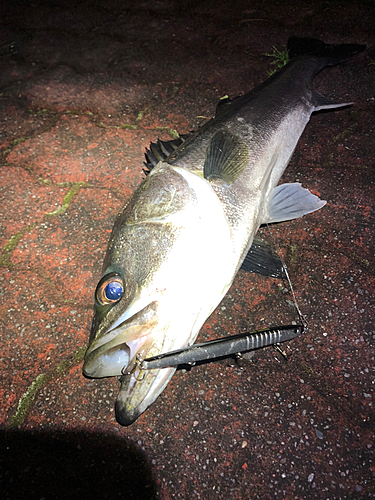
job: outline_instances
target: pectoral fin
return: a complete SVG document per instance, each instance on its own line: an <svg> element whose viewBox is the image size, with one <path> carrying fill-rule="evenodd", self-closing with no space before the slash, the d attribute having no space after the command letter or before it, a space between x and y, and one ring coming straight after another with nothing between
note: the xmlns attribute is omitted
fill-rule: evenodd
<svg viewBox="0 0 375 500"><path fill-rule="evenodd" d="M249 158L249 153L246 144L238 137L232 134L226 128L216 133L213 137L208 148L204 165L204 178L210 181L217 179L222 180L225 184L230 185L237 180L248 164Z"/></svg>
<svg viewBox="0 0 375 500"><path fill-rule="evenodd" d="M298 218L322 208L326 203L326 201L320 200L320 198L312 194L308 189L302 188L301 183L290 183L277 186L274 190L273 195L268 207L268 211L263 224L270 223L281 222Z"/></svg>

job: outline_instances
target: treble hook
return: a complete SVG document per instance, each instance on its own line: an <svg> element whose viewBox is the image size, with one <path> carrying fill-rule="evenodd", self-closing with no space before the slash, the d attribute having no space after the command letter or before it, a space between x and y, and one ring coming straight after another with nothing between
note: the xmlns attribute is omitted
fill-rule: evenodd
<svg viewBox="0 0 375 500"><path fill-rule="evenodd" d="M142 368L142 365L143 359L139 353L138 352L135 358L135 361L131 369L127 369L129 365L125 366L121 369L121 375L124 376L129 376L134 375L135 379L139 382L143 380L145 376L145 372ZM140 379L139 376L141 373L142 373L142 375ZM138 369L138 375L135 374Z"/></svg>

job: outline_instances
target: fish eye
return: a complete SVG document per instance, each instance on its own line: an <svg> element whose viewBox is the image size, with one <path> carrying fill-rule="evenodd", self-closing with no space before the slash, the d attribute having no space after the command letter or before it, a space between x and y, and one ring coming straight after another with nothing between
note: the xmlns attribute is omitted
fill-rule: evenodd
<svg viewBox="0 0 375 500"><path fill-rule="evenodd" d="M113 304L117 302L122 298L124 291L124 283L122 279L118 274L114 273L110 273L102 278L99 283L96 290L96 296L97 302L101 305L108 305Z"/></svg>

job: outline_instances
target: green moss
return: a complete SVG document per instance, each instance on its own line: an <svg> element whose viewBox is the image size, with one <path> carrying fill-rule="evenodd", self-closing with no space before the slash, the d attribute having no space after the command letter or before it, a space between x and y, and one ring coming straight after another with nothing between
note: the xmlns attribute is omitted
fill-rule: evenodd
<svg viewBox="0 0 375 500"><path fill-rule="evenodd" d="M27 390L22 396L19 401L16 413L11 417L9 425L10 428L14 428L19 426L24 420L36 397L39 392L43 386L47 384L52 378L52 374L39 374L36 379L32 383Z"/></svg>
<svg viewBox="0 0 375 500"><path fill-rule="evenodd" d="M370 262L366 259L363 258L356 254L357 253L352 252L350 256L351 256L353 260L367 268L371 267L370 266Z"/></svg>
<svg viewBox="0 0 375 500"><path fill-rule="evenodd" d="M14 265L11 261L11 255L24 235L36 227L37 223L31 225L24 228L16 234L12 235L0 254L0 267L11 267ZM68 208L72 200L83 186L87 188L88 184L84 182L73 183L61 183L57 184L64 187L71 186L66 196L65 196L61 207L52 212L46 213L43 217L49 217L64 214ZM46 185L54 184L51 181L39 178L39 183Z"/></svg>
<svg viewBox="0 0 375 500"><path fill-rule="evenodd" d="M314 371L310 366L305 363L301 363L301 368L305 375L309 376L310 377L314 375Z"/></svg>
<svg viewBox="0 0 375 500"><path fill-rule="evenodd" d="M2 155L4 159L6 158L8 154L12 151L11 148L8 148L2 152Z"/></svg>
<svg viewBox="0 0 375 500"><path fill-rule="evenodd" d="M22 138L15 139L6 149L1 152L1 156L3 157L4 161L8 155L12 152L12 148L26 141L27 139L28 138L20 137Z"/></svg>
<svg viewBox="0 0 375 500"><path fill-rule="evenodd" d="M38 375L20 399L18 405L15 415L12 416L8 425L8 428L15 428L21 425L25 419L31 408L41 389L56 377L68 371L69 369L82 361L86 350L86 346L82 346L71 356L61 362L57 367L46 373Z"/></svg>
<svg viewBox="0 0 375 500"><path fill-rule="evenodd" d="M124 124L120 126L117 128L123 129L136 130L137 128L137 126L135 125L128 124Z"/></svg>
<svg viewBox="0 0 375 500"><path fill-rule="evenodd" d="M29 109L29 114L43 116L47 114L48 112L48 110L44 109L39 110Z"/></svg>
<svg viewBox="0 0 375 500"><path fill-rule="evenodd" d="M56 368L55 372L59 375L67 370L71 363L70 360L66 359L67 360L63 360Z"/></svg>
<svg viewBox="0 0 375 500"><path fill-rule="evenodd" d="M12 236L11 237L3 249L0 255L0 267L12 267L13 265L10 259L12 253L17 246L20 241L26 233L32 230L36 225L36 223L28 226Z"/></svg>
<svg viewBox="0 0 375 500"><path fill-rule="evenodd" d="M149 112L154 106L154 105L150 104L152 105L147 106L145 109L140 111L137 116L135 120L135 122L136 124L142 120L145 114ZM163 102L165 102L164 100Z"/></svg>
<svg viewBox="0 0 375 500"><path fill-rule="evenodd" d="M66 110L61 113L63 115L83 116L87 116L92 117L95 115L92 112L88 111L82 111L79 109L69 109L71 110Z"/></svg>
<svg viewBox="0 0 375 500"><path fill-rule="evenodd" d="M87 186L88 185L84 182L77 182L79 183L74 183L64 198L62 206L55 210L55 211L45 214L48 216L61 215L65 213L69 206L71 201L76 195L83 186Z"/></svg>
<svg viewBox="0 0 375 500"><path fill-rule="evenodd" d="M73 358L75 362L79 362L83 361L85 353L87 349L87 346L82 346L74 353Z"/></svg>
<svg viewBox="0 0 375 500"><path fill-rule="evenodd" d="M52 181L48 179L44 179L40 177L39 176L38 181L43 185L52 185L53 183Z"/></svg>
<svg viewBox="0 0 375 500"><path fill-rule="evenodd" d="M342 132L333 138L333 142L337 142L342 140L352 134L352 133L356 128L359 125L356 123L354 123Z"/></svg>
<svg viewBox="0 0 375 500"><path fill-rule="evenodd" d="M139 112L135 121L137 122L142 120L143 117L146 112L146 110L143 110Z"/></svg>
<svg viewBox="0 0 375 500"><path fill-rule="evenodd" d="M13 147L26 141L26 138L20 137L22 138L15 139L12 143L12 147Z"/></svg>
<svg viewBox="0 0 375 500"><path fill-rule="evenodd" d="M36 227L37 223L31 225L24 228L16 234L12 235L0 254L0 267L11 267L14 265L11 261L11 255L24 235ZM82 187L88 187L88 184L84 182L73 183L60 183L56 185L64 187L70 186L70 188L63 200L62 206L52 212L46 213L43 217L49 217L64 214L68 208L72 200ZM46 185L54 184L51 181L39 178L39 183Z"/></svg>

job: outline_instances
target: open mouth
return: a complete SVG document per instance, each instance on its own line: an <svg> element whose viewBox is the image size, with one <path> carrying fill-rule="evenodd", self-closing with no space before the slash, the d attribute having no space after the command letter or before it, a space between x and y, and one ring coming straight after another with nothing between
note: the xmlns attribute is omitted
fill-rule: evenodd
<svg viewBox="0 0 375 500"><path fill-rule="evenodd" d="M146 341L149 335L158 323L158 318L157 314L158 302L154 301L137 313L123 322L114 329L109 331L103 336L93 341L86 352L83 370L83 374L92 378L100 378L121 375L124 369L126 369L136 354Z"/></svg>

